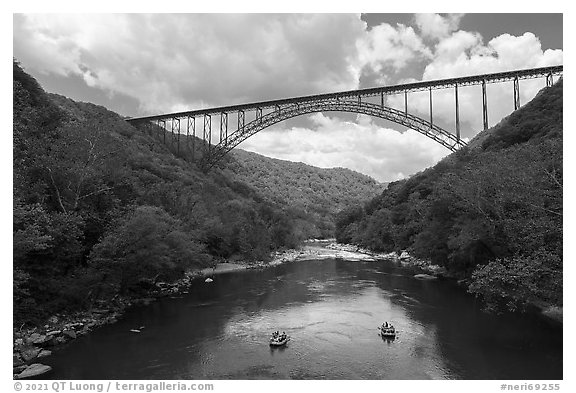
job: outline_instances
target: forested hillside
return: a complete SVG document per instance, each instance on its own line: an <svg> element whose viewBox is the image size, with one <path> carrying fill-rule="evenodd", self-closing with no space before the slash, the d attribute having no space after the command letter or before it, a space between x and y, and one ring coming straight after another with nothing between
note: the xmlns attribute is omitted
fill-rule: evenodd
<svg viewBox="0 0 576 393"><path fill-rule="evenodd" d="M14 323L39 321L55 312L86 307L115 296L141 293L153 280L171 281L182 276L185 270L207 266L222 258L247 260L266 259L273 249L297 246L305 235L300 229L305 218L295 217L283 207L267 201L247 185L215 171L206 176L196 166L176 157L165 147L146 134L136 130L116 114L100 106L72 101L64 97L46 94L36 80L24 72L15 60L13 69L14 149L13 229L14 305Z"/></svg>
<svg viewBox="0 0 576 393"><path fill-rule="evenodd" d="M301 163L270 158L251 152L236 149L231 152L231 156L226 165L224 171L230 177L243 181L255 189L269 201L288 206L294 215L308 217L308 222L312 224L307 227L307 237L324 238L334 236L334 218L337 212L361 201L366 201L376 196L385 188L386 184L380 184L370 177L348 169L338 168L322 169Z"/></svg>
<svg viewBox="0 0 576 393"><path fill-rule="evenodd" d="M145 294L151 282L177 280L188 270L212 265L219 260L265 261L275 249L296 247L308 237L334 236L334 213L355 201L368 199L383 187L370 178L345 169L320 169L301 164L283 162L241 151L207 175L189 161L184 151L177 152L174 146L162 144L150 133L137 130L116 114L101 106L73 101L62 96L45 93L40 85L14 61L13 75L14 167L13 207L14 323L38 322L56 312L86 308L117 296L137 296Z"/></svg>
<svg viewBox="0 0 576 393"><path fill-rule="evenodd" d="M337 223L337 240L357 244L379 251L408 250L414 255L445 267L453 276L468 279L470 291L483 297L489 309L523 309L528 304L562 306L562 185L563 179L562 156L562 79L557 84L540 92L533 100L511 115L495 128L482 133L467 147L449 156L433 167L402 181L391 183L383 193L369 202L339 212Z"/></svg>

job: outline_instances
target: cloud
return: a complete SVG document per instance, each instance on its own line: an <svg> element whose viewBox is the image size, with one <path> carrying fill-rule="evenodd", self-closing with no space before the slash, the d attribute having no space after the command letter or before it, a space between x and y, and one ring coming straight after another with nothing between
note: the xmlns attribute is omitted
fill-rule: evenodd
<svg viewBox="0 0 576 393"><path fill-rule="evenodd" d="M356 41L366 30L365 24L358 16L350 14L286 14L280 15L258 14L163 14L49 15L32 14L14 16L14 55L24 64L44 73L82 75L88 85L122 93L140 99L143 111L156 112L203 106L223 105L259 99L271 99L288 96L357 88L361 67L357 63Z"/></svg>
<svg viewBox="0 0 576 393"><path fill-rule="evenodd" d="M438 14L427 13L429 14L415 14L415 22L424 37L435 39L441 39L447 36L452 32L458 29L460 20L464 14L447 14L445 17Z"/></svg>
<svg viewBox="0 0 576 393"><path fill-rule="evenodd" d="M434 164L449 153L447 149L416 131L408 130L403 133L376 125L369 116L359 115L354 123L319 113L309 116L312 127L294 127L286 129L278 128L264 130L243 142L239 147L271 157L293 161L301 162L320 167L346 167L369 175L380 181L394 181L405 177Z"/></svg>
<svg viewBox="0 0 576 393"><path fill-rule="evenodd" d="M379 75L378 82L391 82L387 75L405 69L415 62L431 59L432 53L412 27L382 23L369 29L357 14L152 14L15 14L14 19L14 54L25 66L45 74L81 76L88 86L133 97L140 101L142 114L177 111L181 110L359 88L360 77L369 70Z"/></svg>
<svg viewBox="0 0 576 393"><path fill-rule="evenodd" d="M369 66L373 72L381 72L386 68L390 71L395 71L405 67L410 62L424 58L428 58L432 56L430 49L426 47L421 39L415 32L412 27L407 27L401 24L396 27L384 23L370 29L357 43L359 58L358 60L362 67Z"/></svg>
<svg viewBox="0 0 576 393"><path fill-rule="evenodd" d="M435 48L432 59L424 68L423 80L445 79L455 77L500 72L518 69L532 68L562 64L563 50L542 50L539 39L532 33L528 32L520 36L504 34L494 38L486 44L478 33L457 31L439 40ZM460 121L468 123L467 131L462 135L470 137L482 129L482 95L480 86L472 86L459 89ZM489 84L487 88L489 125L493 125L513 111L513 89L512 82ZM450 124L454 129L454 90L433 91L433 103L434 117ZM526 103L535 96L537 92L545 86L545 79L520 81L521 104ZM409 109L427 118L429 111L429 97L427 92L409 95ZM403 97L395 96L388 101L394 106L399 108L404 106Z"/></svg>
<svg viewBox="0 0 576 393"><path fill-rule="evenodd" d="M439 42L433 60L426 67L423 79L434 79L487 73L562 64L562 50L549 50L543 51L539 40L533 33L527 32L520 36L515 36L504 34L490 40L485 46L478 33L457 32Z"/></svg>

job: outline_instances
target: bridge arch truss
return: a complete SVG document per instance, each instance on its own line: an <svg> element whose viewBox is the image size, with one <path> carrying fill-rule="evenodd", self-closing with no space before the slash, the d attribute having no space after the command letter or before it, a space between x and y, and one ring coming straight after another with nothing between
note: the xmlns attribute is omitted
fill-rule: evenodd
<svg viewBox="0 0 576 393"><path fill-rule="evenodd" d="M230 134L226 135L215 145L208 145L209 153L203 157L202 167L209 169L219 161L231 150L250 137L262 130L282 121L295 117L316 112L345 112L363 114L391 121L395 123L417 131L439 143L452 151L464 146L464 142L453 134L421 118L399 110L389 107L367 102L335 99L327 99L329 100L312 101L301 103L287 104L282 106L278 105L272 112L259 116L250 122L245 124Z"/></svg>
<svg viewBox="0 0 576 393"><path fill-rule="evenodd" d="M555 66L429 81L299 97L166 114L126 119L134 125L154 126L163 133L163 142L174 145L179 154L181 150L181 137L185 137L185 146L192 153L191 158L195 161L196 144L201 143L200 149L202 153L199 164L206 170L211 168L231 150L243 141L264 129L284 120L311 113L336 111L363 114L387 120L414 130L426 136L453 151L465 146L465 142L460 138L460 126L458 88L465 86L480 85L482 97L482 114L484 130L488 128L488 117L487 84L494 83L512 82L513 87L514 111L520 107L520 80L526 79L545 78L547 87L554 83L554 78L563 75L563 66ZM451 133L435 124L433 120L433 90L454 89L455 132ZM429 121L408 112L408 93L425 91L429 93ZM399 94L404 96L404 111L386 106L386 97ZM212 143L213 130L219 123L219 137L216 144ZM379 104L366 100L379 98ZM230 127L234 121L237 117L237 125ZM229 128L235 131L229 132Z"/></svg>

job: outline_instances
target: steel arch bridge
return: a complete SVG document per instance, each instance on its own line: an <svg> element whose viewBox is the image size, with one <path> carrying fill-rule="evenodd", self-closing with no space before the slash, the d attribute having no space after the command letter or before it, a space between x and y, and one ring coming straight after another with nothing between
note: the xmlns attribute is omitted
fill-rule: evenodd
<svg viewBox="0 0 576 393"><path fill-rule="evenodd" d="M488 118L486 84L513 81L514 101L514 111L520 107L520 86L519 81L523 79L546 78L546 85L551 86L554 82L554 76L562 76L563 66L558 66L538 68L414 83L308 96L214 108L127 119L132 124L139 127L161 130L163 142L172 144L181 153L181 137L185 138L183 147L191 153L192 160L196 159L197 129L201 128L201 156L198 164L207 171L216 164L230 151L243 141L264 129L284 120L310 113L335 111L363 114L387 120L414 130L441 144L450 150L455 151L464 146L465 142L460 137L460 129L458 88L463 86L482 85L482 112L484 129L488 129ZM454 89L455 132L451 133L433 123L433 99L432 91L439 89ZM429 91L429 119L423 119L408 112L408 92ZM387 95L404 94L404 110L395 109L385 105ZM237 128L229 133L229 115L237 115ZM219 138L216 144L212 143L213 126L219 126ZM380 99L378 104L366 100L375 97ZM200 121L202 127L197 127L197 119ZM253 120L249 118L247 112L252 114Z"/></svg>
<svg viewBox="0 0 576 393"><path fill-rule="evenodd" d="M416 116L386 106L382 106L366 102L336 100L309 101L305 103L280 106L275 110L246 124L227 136L214 146L207 146L211 150L202 163L204 167L210 168L219 161L231 150L246 139L260 131L274 124L298 116L318 112L326 112L333 111L363 114L388 120L417 131L425 135L453 151L465 145L463 141L447 131Z"/></svg>

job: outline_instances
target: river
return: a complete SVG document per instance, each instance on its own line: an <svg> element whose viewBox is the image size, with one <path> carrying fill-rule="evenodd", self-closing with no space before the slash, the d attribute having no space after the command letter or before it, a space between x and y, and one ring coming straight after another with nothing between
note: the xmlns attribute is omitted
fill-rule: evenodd
<svg viewBox="0 0 576 393"><path fill-rule="evenodd" d="M481 311L474 298L448 280L421 281L413 277L415 272L391 261L365 262L328 259L293 262L258 271L233 272L219 275L210 284L198 279L188 293L177 298L164 298L150 305L131 308L116 324L103 327L64 346L44 361L54 369L52 379L532 379L562 379L562 328L535 315L489 315ZM292 338L285 348L269 348L268 337L275 330L286 331ZM392 322L400 332L395 340L383 340L377 333L377 327L385 320ZM129 332L144 326L140 333Z"/></svg>

